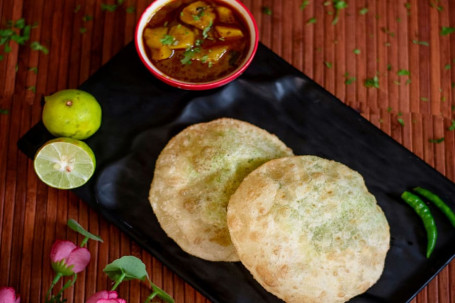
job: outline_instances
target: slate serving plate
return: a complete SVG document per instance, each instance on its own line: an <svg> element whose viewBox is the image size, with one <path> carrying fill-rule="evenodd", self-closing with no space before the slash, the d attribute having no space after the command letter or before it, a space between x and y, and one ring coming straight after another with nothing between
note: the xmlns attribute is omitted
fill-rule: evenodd
<svg viewBox="0 0 455 303"><path fill-rule="evenodd" d="M376 197L390 223L392 240L381 280L364 294L354 298L350 302L409 302L455 255L455 231L439 211L433 211L439 231L437 246L430 259L425 258L426 234L418 217L399 197L402 192L415 186L426 187L439 194L454 209L455 185L450 181L303 74L261 44L253 63L241 77L229 85L210 91L194 92L175 89L156 80L141 63L132 42L80 87L94 95L101 103L103 110L103 122L99 131L86 141L93 149L97 158L97 170L93 178L84 186L74 191L77 195L213 302L282 302L263 289L240 263L209 262L186 254L162 231L148 202L148 194L157 156L170 138L189 125L222 117L230 117L250 122L275 134L298 154L311 154L341 162L358 171L364 176L368 188ZM39 122L18 141L19 148L30 157L51 136Z"/></svg>

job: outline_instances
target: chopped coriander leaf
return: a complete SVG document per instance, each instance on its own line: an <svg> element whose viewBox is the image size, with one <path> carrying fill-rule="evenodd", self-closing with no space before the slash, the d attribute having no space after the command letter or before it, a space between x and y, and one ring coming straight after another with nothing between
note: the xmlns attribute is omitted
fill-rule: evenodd
<svg viewBox="0 0 455 303"><path fill-rule="evenodd" d="M299 10L303 10L309 5L310 1L308 0L303 0L299 8L301 9Z"/></svg>
<svg viewBox="0 0 455 303"><path fill-rule="evenodd" d="M405 124L403 119L401 118L397 118L397 120L400 124L400 125L404 126Z"/></svg>
<svg viewBox="0 0 455 303"><path fill-rule="evenodd" d="M317 21L315 17L311 18L305 23L308 24L313 24L317 22L315 21Z"/></svg>
<svg viewBox="0 0 455 303"><path fill-rule="evenodd" d="M49 51L45 46L41 45L38 41L35 41L30 44L32 45L30 45L33 50L35 50L43 52L44 54L48 54L49 52Z"/></svg>
<svg viewBox="0 0 455 303"><path fill-rule="evenodd" d="M426 102L429 100L429 99L425 97L421 97L420 100Z"/></svg>
<svg viewBox="0 0 455 303"><path fill-rule="evenodd" d="M38 72L38 68L36 67L31 67L27 70L30 71L31 71L35 73L36 75Z"/></svg>
<svg viewBox="0 0 455 303"><path fill-rule="evenodd" d="M133 13L137 10L136 9L134 6L130 6L126 8L126 12L129 13Z"/></svg>
<svg viewBox="0 0 455 303"><path fill-rule="evenodd" d="M410 75L410 72L408 70L404 69L400 69L397 73L398 76L406 76Z"/></svg>
<svg viewBox="0 0 455 303"><path fill-rule="evenodd" d="M5 44L4 48L4 52L7 53L11 52L12 49L11 48L9 44Z"/></svg>
<svg viewBox="0 0 455 303"><path fill-rule="evenodd" d="M75 8L73 12L75 13L79 12L80 8L81 10L81 6L79 3Z"/></svg>
<svg viewBox="0 0 455 303"><path fill-rule="evenodd" d="M200 52L200 48L196 47L196 48L187 49L184 53L184 58L183 58L180 60L182 64L190 64L192 63L192 59L194 56L194 54Z"/></svg>
<svg viewBox="0 0 455 303"><path fill-rule="evenodd" d="M86 16L83 16L82 20L85 22L93 20L93 16L89 15L84 15Z"/></svg>
<svg viewBox="0 0 455 303"><path fill-rule="evenodd" d="M353 53L356 54L360 54L361 53L360 49L357 49L357 48L353 50Z"/></svg>
<svg viewBox="0 0 455 303"><path fill-rule="evenodd" d="M394 35L396 34L388 29L389 28L382 27L381 30L388 35L392 37L396 36Z"/></svg>
<svg viewBox="0 0 455 303"><path fill-rule="evenodd" d="M387 64L387 69L389 72L392 68L391 64Z"/></svg>
<svg viewBox="0 0 455 303"><path fill-rule="evenodd" d="M451 83L451 87L454 88L455 88L455 83Z"/></svg>
<svg viewBox="0 0 455 303"><path fill-rule="evenodd" d="M114 12L118 7L118 5L116 4L109 4L101 3L101 10L103 11Z"/></svg>
<svg viewBox="0 0 455 303"><path fill-rule="evenodd" d="M22 18L20 19L19 19L15 22L14 27L18 29L23 29L25 26L25 20L26 19Z"/></svg>
<svg viewBox="0 0 455 303"><path fill-rule="evenodd" d="M360 9L359 12L360 15L364 15L368 13L369 9L365 7L365 8Z"/></svg>
<svg viewBox="0 0 455 303"><path fill-rule="evenodd" d="M401 22L401 18L398 17L396 20L399 24Z"/></svg>
<svg viewBox="0 0 455 303"><path fill-rule="evenodd" d="M444 102L448 99L447 98L446 96L442 96L441 99L442 102Z"/></svg>
<svg viewBox="0 0 455 303"><path fill-rule="evenodd" d="M162 39L160 39L161 44L164 45L170 45L174 42L175 38L171 35L165 34L167 35L164 35Z"/></svg>
<svg viewBox="0 0 455 303"><path fill-rule="evenodd" d="M346 1L338 0L333 0L333 4L335 9L335 16L332 22L332 25L334 25L338 22L339 16L339 12L343 9L347 8L348 6L347 2Z"/></svg>
<svg viewBox="0 0 455 303"><path fill-rule="evenodd" d="M447 70L451 69L451 64L446 64L444 68Z"/></svg>
<svg viewBox="0 0 455 303"><path fill-rule="evenodd" d="M202 64L203 63L206 63L208 59L208 55L204 55L201 59Z"/></svg>
<svg viewBox="0 0 455 303"><path fill-rule="evenodd" d="M267 15L272 15L272 11L270 7L266 6L263 6L262 9L262 13L263 13Z"/></svg>
<svg viewBox="0 0 455 303"><path fill-rule="evenodd" d="M411 3L408 2L403 5L409 10L410 8L411 10Z"/></svg>
<svg viewBox="0 0 455 303"><path fill-rule="evenodd" d="M205 28L204 29L202 35L203 33L203 38L206 39L208 38L208 32L210 31L213 24L212 25L212 21L210 21L209 25Z"/></svg>
<svg viewBox="0 0 455 303"><path fill-rule="evenodd" d="M210 69L213 65L213 62L210 61L208 64L208 66Z"/></svg>
<svg viewBox="0 0 455 303"><path fill-rule="evenodd" d="M0 114L5 115L9 114L9 110L7 109L0 109Z"/></svg>
<svg viewBox="0 0 455 303"><path fill-rule="evenodd" d="M426 41L421 41L413 39L415 40L411 41L415 44L426 46L429 46L429 43Z"/></svg>
<svg viewBox="0 0 455 303"><path fill-rule="evenodd" d="M352 76L351 78L349 75L350 74L346 72L344 76L346 77L345 84L347 85L351 84L356 81L356 77Z"/></svg>
<svg viewBox="0 0 455 303"><path fill-rule="evenodd" d="M378 88L379 88L379 80L378 76L374 76L373 78L367 78L364 83L365 86L369 88L371 87Z"/></svg>
<svg viewBox="0 0 455 303"><path fill-rule="evenodd" d="M326 67L330 69L331 67L332 69L332 63L327 61L324 61L324 63L326 66Z"/></svg>
<svg viewBox="0 0 455 303"><path fill-rule="evenodd" d="M331 1L326 1L322 4L325 6L327 6L331 5Z"/></svg>
<svg viewBox="0 0 455 303"><path fill-rule="evenodd" d="M434 143L438 144L443 142L445 139L444 137L440 137L442 138L429 139L428 142L430 143Z"/></svg>
<svg viewBox="0 0 455 303"><path fill-rule="evenodd" d="M407 79L405 83L405 85L407 85L411 83L412 81L409 79Z"/></svg>
<svg viewBox="0 0 455 303"><path fill-rule="evenodd" d="M454 32L455 32L455 27L445 27L443 26L440 33L442 35L448 35Z"/></svg>
<svg viewBox="0 0 455 303"><path fill-rule="evenodd" d="M0 61L3 60L3 55L0 55Z"/></svg>
<svg viewBox="0 0 455 303"><path fill-rule="evenodd" d="M392 112L392 107L388 106L390 107L387 107L387 112L390 112L388 113Z"/></svg>
<svg viewBox="0 0 455 303"><path fill-rule="evenodd" d="M80 33L83 34L87 32L87 28L83 27L82 26L79 30Z"/></svg>
<svg viewBox="0 0 455 303"><path fill-rule="evenodd" d="M31 91L35 93L36 91L36 87L34 86L30 86L25 89Z"/></svg>
<svg viewBox="0 0 455 303"><path fill-rule="evenodd" d="M455 120L452 120L451 123L452 123L450 127L447 129L450 131L454 131L455 129Z"/></svg>
<svg viewBox="0 0 455 303"><path fill-rule="evenodd" d="M399 81L395 81L397 80L393 81L393 83L397 85L401 85L401 82Z"/></svg>

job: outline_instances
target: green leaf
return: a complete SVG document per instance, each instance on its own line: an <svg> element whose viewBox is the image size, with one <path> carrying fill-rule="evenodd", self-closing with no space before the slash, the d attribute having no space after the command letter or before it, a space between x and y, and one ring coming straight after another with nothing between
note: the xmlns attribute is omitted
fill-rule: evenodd
<svg viewBox="0 0 455 303"><path fill-rule="evenodd" d="M369 9L365 7L365 8L360 9L359 12L360 15L364 15L368 13Z"/></svg>
<svg viewBox="0 0 455 303"><path fill-rule="evenodd" d="M36 67L31 67L27 70L30 71L31 71L35 73L36 75L38 72L38 68Z"/></svg>
<svg viewBox="0 0 455 303"><path fill-rule="evenodd" d="M397 73L398 76L406 76L410 75L410 72L409 71L404 69L400 69Z"/></svg>
<svg viewBox="0 0 455 303"><path fill-rule="evenodd" d="M9 114L9 110L7 109L1 109L0 107L0 114L4 115L8 115Z"/></svg>
<svg viewBox="0 0 455 303"><path fill-rule="evenodd" d="M160 38L160 42L164 45L170 45L174 42L175 38L171 35L166 34L166 36L165 34L161 40Z"/></svg>
<svg viewBox="0 0 455 303"><path fill-rule="evenodd" d="M305 23L308 24L312 24L316 23L317 19L314 17L312 18L311 18Z"/></svg>
<svg viewBox="0 0 455 303"><path fill-rule="evenodd" d="M353 53L358 55L359 54L361 53L361 50L356 48L356 49L353 50Z"/></svg>
<svg viewBox="0 0 455 303"><path fill-rule="evenodd" d="M454 32L455 32L455 27L445 27L443 26L441 30L440 34L444 36L444 35L448 35Z"/></svg>
<svg viewBox="0 0 455 303"><path fill-rule="evenodd" d="M14 27L18 29L23 29L25 26L25 20L26 19L22 18L20 19L19 19L15 22Z"/></svg>
<svg viewBox="0 0 455 303"><path fill-rule="evenodd" d="M35 50L43 52L44 54L48 54L49 52L49 51L45 46L41 45L38 41L35 41L30 44L32 45L30 45L33 50Z"/></svg>
<svg viewBox="0 0 455 303"><path fill-rule="evenodd" d="M438 144L443 142L445 139L444 137L440 137L442 138L429 139L428 142L430 143L434 143Z"/></svg>
<svg viewBox="0 0 455 303"><path fill-rule="evenodd" d="M400 125L404 126L405 124L404 125L404 120L401 118L397 118L397 120L400 124Z"/></svg>
<svg viewBox="0 0 455 303"><path fill-rule="evenodd" d="M143 281L146 279L149 279L146 269L145 264L141 260L136 257L132 256L124 256L120 258L107 265L106 266L103 271L107 274L110 279L117 282L123 275L125 280L130 280L137 279Z"/></svg>
<svg viewBox="0 0 455 303"><path fill-rule="evenodd" d="M389 72L392 68L391 64L387 64L387 69Z"/></svg>
<svg viewBox="0 0 455 303"><path fill-rule="evenodd" d="M73 219L69 219L67 223L68 227L74 231L77 232L83 236L93 240L103 242L102 238L89 232L82 227L78 222Z"/></svg>
<svg viewBox="0 0 455 303"><path fill-rule="evenodd" d="M454 131L455 129L455 120L452 120L451 123L452 123L450 127L447 129L450 131Z"/></svg>
<svg viewBox="0 0 455 303"><path fill-rule="evenodd" d="M425 41L422 41L416 40L415 39L411 41L415 44L426 46L429 46L429 43Z"/></svg>
<svg viewBox="0 0 455 303"><path fill-rule="evenodd" d="M118 5L116 4L109 4L101 3L101 10L104 11L113 12L117 9Z"/></svg>
<svg viewBox="0 0 455 303"><path fill-rule="evenodd" d="M427 97L421 97L420 100L426 102L429 100Z"/></svg>
<svg viewBox="0 0 455 303"><path fill-rule="evenodd" d="M446 69L444 70L448 70L451 69L451 64L446 64L444 68Z"/></svg>
<svg viewBox="0 0 455 303"><path fill-rule="evenodd" d="M87 28L83 27L80 27L79 31L82 35L83 34L87 32Z"/></svg>
<svg viewBox="0 0 455 303"><path fill-rule="evenodd" d="M310 1L308 0L303 0L299 8L301 9L299 10L303 10L309 5Z"/></svg>
<svg viewBox="0 0 455 303"><path fill-rule="evenodd" d="M77 5L76 5L75 9L72 11L75 13L79 12L81 8L81 5L79 4Z"/></svg>
<svg viewBox="0 0 455 303"><path fill-rule="evenodd" d="M93 20L93 16L89 15L86 15L82 17L82 20L85 22Z"/></svg>
<svg viewBox="0 0 455 303"><path fill-rule="evenodd" d="M366 87L371 88L369 87L379 88L379 80L378 76L374 76L373 78L367 78L364 83Z"/></svg>
<svg viewBox="0 0 455 303"><path fill-rule="evenodd" d="M211 29L213 24L212 21L210 21L208 26L205 28L204 29L202 33L204 39L207 39L208 37L208 33Z"/></svg>
<svg viewBox="0 0 455 303"><path fill-rule="evenodd" d="M126 8L126 12L129 13L133 13L137 10L136 9L134 6L130 6Z"/></svg>
<svg viewBox="0 0 455 303"><path fill-rule="evenodd" d="M262 13L263 13L267 15L272 15L272 11L270 7L266 6L263 6L262 9Z"/></svg>
<svg viewBox="0 0 455 303"><path fill-rule="evenodd" d="M387 107L387 112L390 112L388 113L392 112L392 107L388 106L390 107Z"/></svg>
<svg viewBox="0 0 455 303"><path fill-rule="evenodd" d="M175 302L173 298L167 293L156 285L154 283L150 282L150 284L152 288L153 292L166 302L170 303L174 303Z"/></svg>
<svg viewBox="0 0 455 303"><path fill-rule="evenodd" d="M325 63L326 67L330 69L331 67L332 69L332 65L333 66L331 62L325 61L324 60L324 65Z"/></svg>
<svg viewBox="0 0 455 303"><path fill-rule="evenodd" d="M4 48L4 52L7 53L11 52L12 49L11 48L9 44L5 44Z"/></svg>
<svg viewBox="0 0 455 303"><path fill-rule="evenodd" d="M31 91L34 93L36 93L36 87L34 86L30 86L25 89Z"/></svg>

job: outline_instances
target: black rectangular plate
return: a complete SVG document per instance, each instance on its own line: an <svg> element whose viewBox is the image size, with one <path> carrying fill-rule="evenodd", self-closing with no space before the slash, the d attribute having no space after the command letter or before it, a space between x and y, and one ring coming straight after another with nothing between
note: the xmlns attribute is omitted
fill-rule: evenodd
<svg viewBox="0 0 455 303"><path fill-rule="evenodd" d="M438 211L433 211L440 234L436 248L430 259L425 258L426 235L420 220L410 207L400 201L400 195L404 190L417 186L427 187L440 195L455 209L455 185L443 176L310 79L261 44L253 63L240 78L226 86L208 91L198 92L175 89L156 80L141 63L131 43L84 83L79 88L93 94L99 101L103 109L103 122L99 131L86 141L94 150L97 160L97 170L93 178L84 186L74 191L79 197L103 215L181 277L213 302L281 302L277 298L266 292L240 263L209 262L186 254L162 231L148 202L148 195L157 156L170 138L189 125L222 117L230 117L250 122L275 134L292 149L296 155L312 154L341 162L362 174L370 191L374 194L385 213L391 228L391 248L387 256L384 273L379 281L365 293L351 300L351 302L408 302L455 256L455 231ZM51 136L39 122L17 142L20 149L30 157Z"/></svg>

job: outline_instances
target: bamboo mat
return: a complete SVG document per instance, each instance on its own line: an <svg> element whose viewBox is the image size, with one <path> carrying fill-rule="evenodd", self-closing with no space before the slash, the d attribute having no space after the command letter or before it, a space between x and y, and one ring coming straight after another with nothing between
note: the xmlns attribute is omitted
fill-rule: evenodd
<svg viewBox="0 0 455 303"><path fill-rule="evenodd" d="M115 4L114 0L0 0L0 29L6 28L9 20L25 19L27 24L35 24L29 40L22 47L12 41L10 53L5 52L4 46L0 46L0 133L0 286L10 285L19 291L23 302L40 302L53 279L48 255L55 239L82 240L64 226L69 218L74 218L94 234L99 234L106 242L89 244L92 260L86 271L80 274L75 287L64 293L69 302L81 302L97 291L110 288L111 284L102 270L106 264L123 255L135 255L144 261L153 282L167 291L179 302L209 302L205 298L87 206L72 193L48 188L36 178L31 161L16 148L16 141L40 119L42 96L61 89L77 87L123 47L133 39L135 24L150 0L126 0L112 12L103 10L103 4ZM385 1L347 0L347 8L340 10L338 22L333 26L334 10L331 1L273 0L244 0L245 5L254 13L260 32L260 41L317 82L451 180L455 181L455 131L449 129L453 124L455 105L453 95L455 83L455 34L441 35L441 27L455 27L455 2L447 0L401 0ZM455 262L451 262L426 288L422 290L412 302L455 302ZM143 302L149 293L146 288L135 282L126 282L119 287L120 296L130 302ZM48 54L32 48L32 41L50 50ZM367 87L365 81L376 77L376 87Z"/></svg>

